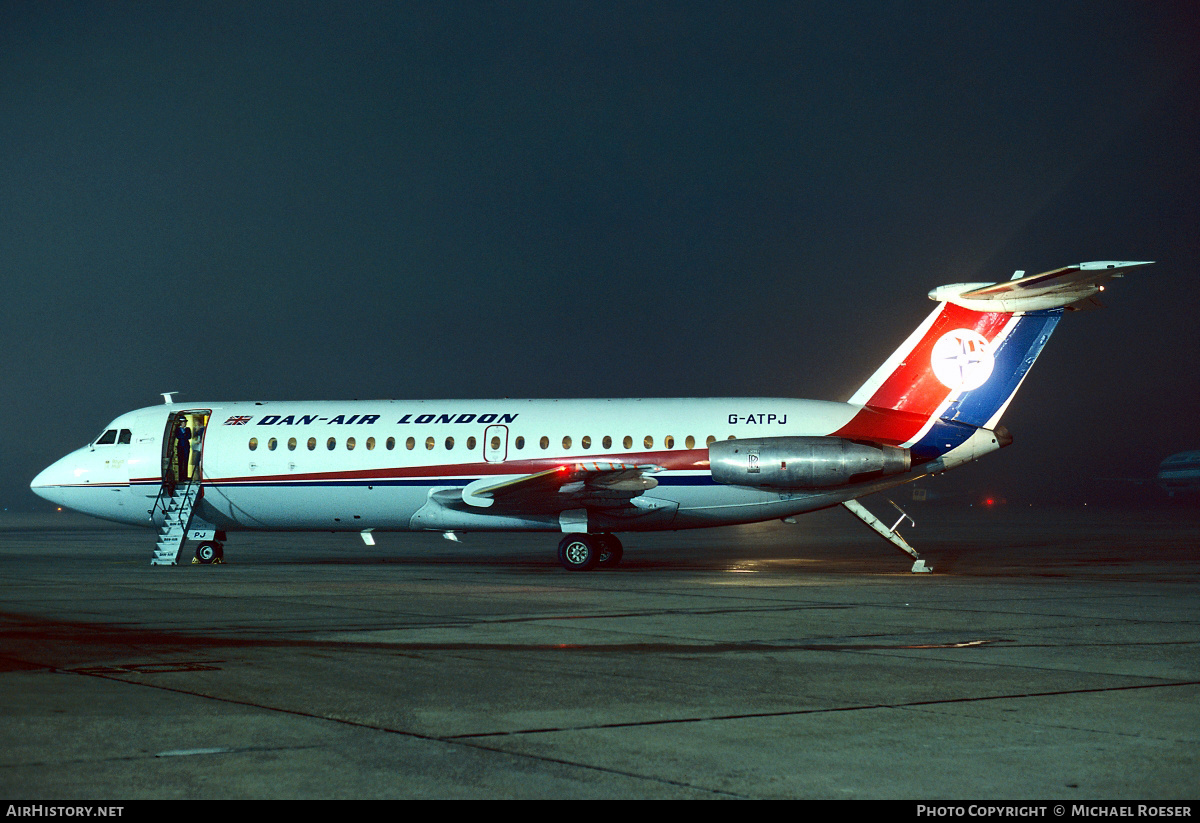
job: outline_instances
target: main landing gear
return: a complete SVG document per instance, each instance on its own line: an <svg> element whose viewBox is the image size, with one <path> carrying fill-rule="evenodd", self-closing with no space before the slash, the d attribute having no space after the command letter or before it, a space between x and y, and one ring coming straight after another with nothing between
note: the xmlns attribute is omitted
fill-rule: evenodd
<svg viewBox="0 0 1200 823"><path fill-rule="evenodd" d="M205 541L197 545L192 563L206 565L223 563L223 543L216 541Z"/></svg>
<svg viewBox="0 0 1200 823"><path fill-rule="evenodd" d="M560 562L568 571L587 571L597 567L610 568L617 566L623 555L623 546L615 535L607 533L602 534L570 533L565 536L559 544L558 553Z"/></svg>

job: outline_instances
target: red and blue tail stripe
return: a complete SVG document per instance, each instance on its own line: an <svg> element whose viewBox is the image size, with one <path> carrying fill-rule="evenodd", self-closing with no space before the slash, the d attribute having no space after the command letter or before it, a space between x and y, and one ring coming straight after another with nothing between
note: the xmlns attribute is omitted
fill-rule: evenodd
<svg viewBox="0 0 1200 823"><path fill-rule="evenodd" d="M913 449L913 460L930 460L964 443L980 427L993 429L1062 316L1062 309L1022 313L980 312L943 302L912 336L850 401L864 406L847 425L833 434L841 437L872 440Z"/></svg>
<svg viewBox="0 0 1200 823"><path fill-rule="evenodd" d="M1015 317L1011 329L999 342L994 354L995 362L993 373L986 383L974 390L963 392L949 404L938 418L978 427L992 428L1022 382L1062 316L1062 308L1045 311L1028 313Z"/></svg>

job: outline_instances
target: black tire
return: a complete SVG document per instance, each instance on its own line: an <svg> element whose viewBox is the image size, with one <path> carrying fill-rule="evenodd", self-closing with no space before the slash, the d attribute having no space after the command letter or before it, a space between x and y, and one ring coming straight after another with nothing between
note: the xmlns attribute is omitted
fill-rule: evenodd
<svg viewBox="0 0 1200 823"><path fill-rule="evenodd" d="M208 541L200 543L196 548L195 553L196 560L201 564L211 564L221 559L223 555L222 547L219 543Z"/></svg>
<svg viewBox="0 0 1200 823"><path fill-rule="evenodd" d="M605 568L611 568L616 567L620 563L623 556L623 547L621 541L614 535L610 533L596 535L601 544L600 553L598 560L598 565Z"/></svg>
<svg viewBox="0 0 1200 823"><path fill-rule="evenodd" d="M581 533L573 533L565 536L559 544L558 555L561 564L569 571L587 571L593 569L600 560L601 550L600 542L595 536Z"/></svg>

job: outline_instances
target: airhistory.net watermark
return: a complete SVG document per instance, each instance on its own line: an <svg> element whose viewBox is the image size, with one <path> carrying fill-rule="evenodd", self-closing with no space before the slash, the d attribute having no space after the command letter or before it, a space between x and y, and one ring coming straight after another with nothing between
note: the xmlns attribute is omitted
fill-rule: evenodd
<svg viewBox="0 0 1200 823"><path fill-rule="evenodd" d="M9 804L6 809L6 817L122 817L124 806L77 806L34 804L25 804L19 805Z"/></svg>

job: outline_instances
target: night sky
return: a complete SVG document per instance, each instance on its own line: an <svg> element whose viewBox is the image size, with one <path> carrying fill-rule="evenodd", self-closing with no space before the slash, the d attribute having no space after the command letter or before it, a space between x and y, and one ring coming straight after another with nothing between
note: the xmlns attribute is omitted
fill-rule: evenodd
<svg viewBox="0 0 1200 823"><path fill-rule="evenodd" d="M1200 446L1200 345L1196 330L1200 241L1200 13L1195 3L1089 2L1071 3L242 3L0 3L0 505L17 510L49 509L27 489L37 470L94 438L112 417L179 390L179 400L777 395L845 400L933 307L925 292L948 282L998 280L1089 260L1156 260L1106 291L1106 310L1066 316L1004 419L1016 445L937 481L946 489L984 484L1011 498L1075 499L1125 477L1150 476L1165 455Z"/></svg>

